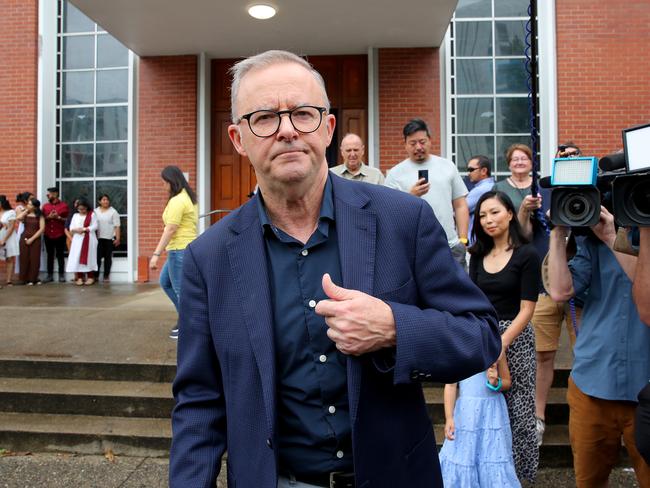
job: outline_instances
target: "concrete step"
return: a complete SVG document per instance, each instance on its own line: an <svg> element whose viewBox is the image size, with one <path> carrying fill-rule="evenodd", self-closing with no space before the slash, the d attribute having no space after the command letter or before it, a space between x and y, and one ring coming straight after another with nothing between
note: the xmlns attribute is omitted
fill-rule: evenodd
<svg viewBox="0 0 650 488"><path fill-rule="evenodd" d="M171 440L171 427L169 419L131 418L100 416L47 414L0 412L0 446L10 451L19 452L70 452L82 454L104 454L109 448L114 454L128 456L167 457Z"/></svg>
<svg viewBox="0 0 650 488"><path fill-rule="evenodd" d="M566 425L568 423L569 409L566 400L566 388L562 388L552 387L549 393L546 410L546 421L547 425L560 424ZM444 424L445 420L443 397L443 387L439 386L430 386L428 385L424 387L424 393L430 418L434 424Z"/></svg>
<svg viewBox="0 0 650 488"><path fill-rule="evenodd" d="M8 412L91 415L130 417L169 418L173 407L173 400L170 383L123 381L73 380L32 378L0 378L0 408Z"/></svg>
<svg viewBox="0 0 650 488"><path fill-rule="evenodd" d="M41 360L0 358L0 372L3 377L28 378L42 378L88 380L129 381L172 382L175 376L176 370L175 364L146 363L122 363L86 362L59 360Z"/></svg>

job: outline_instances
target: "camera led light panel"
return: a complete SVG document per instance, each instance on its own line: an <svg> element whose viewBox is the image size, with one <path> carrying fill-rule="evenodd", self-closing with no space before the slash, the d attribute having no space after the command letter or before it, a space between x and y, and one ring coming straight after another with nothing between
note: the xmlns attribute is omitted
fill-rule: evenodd
<svg viewBox="0 0 650 488"><path fill-rule="evenodd" d="M593 157L574 157L570 158L554 158L551 171L551 185L558 186L568 185L572 186L579 185L595 185L597 176L597 160Z"/></svg>
<svg viewBox="0 0 650 488"><path fill-rule="evenodd" d="M631 128L623 130L623 140L625 149L626 163L628 172L646 171L650 170L650 124Z"/></svg>

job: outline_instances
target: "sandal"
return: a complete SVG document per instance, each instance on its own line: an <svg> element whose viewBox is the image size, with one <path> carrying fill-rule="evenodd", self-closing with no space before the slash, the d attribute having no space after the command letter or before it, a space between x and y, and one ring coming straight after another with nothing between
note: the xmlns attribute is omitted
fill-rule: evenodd
<svg viewBox="0 0 650 488"><path fill-rule="evenodd" d="M95 282L96 281L92 278L88 278L83 284L89 286L94 284Z"/></svg>
<svg viewBox="0 0 650 488"><path fill-rule="evenodd" d="M80 286L82 286L84 283L82 279L80 278L75 281L75 285Z"/></svg>

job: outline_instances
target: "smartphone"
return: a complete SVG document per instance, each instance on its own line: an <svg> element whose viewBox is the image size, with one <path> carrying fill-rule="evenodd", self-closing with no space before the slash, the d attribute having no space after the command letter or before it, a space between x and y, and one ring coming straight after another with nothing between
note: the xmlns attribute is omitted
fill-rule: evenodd
<svg viewBox="0 0 650 488"><path fill-rule="evenodd" d="M428 183L428 170L426 169L420 169L422 170L418 170L418 180L423 179Z"/></svg>

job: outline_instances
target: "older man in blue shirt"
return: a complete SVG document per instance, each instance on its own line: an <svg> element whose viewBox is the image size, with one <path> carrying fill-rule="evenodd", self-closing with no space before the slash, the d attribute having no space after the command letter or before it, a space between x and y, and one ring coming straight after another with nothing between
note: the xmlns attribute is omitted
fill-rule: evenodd
<svg viewBox="0 0 650 488"><path fill-rule="evenodd" d="M633 464L641 488L650 487L650 469L636 449L634 439L634 418L637 396L650 377L650 329L642 323L632 297L632 285L636 258L614 251L615 230L612 215L603 207L598 225L592 228L594 235L581 240L575 257L567 264L565 243L567 228L557 227L551 233L549 256L550 296L557 301L565 301L575 295L585 297L582 319L574 350L574 362L567 397L570 409L569 428L577 487L606 486L609 474L617 461L622 436Z"/></svg>

